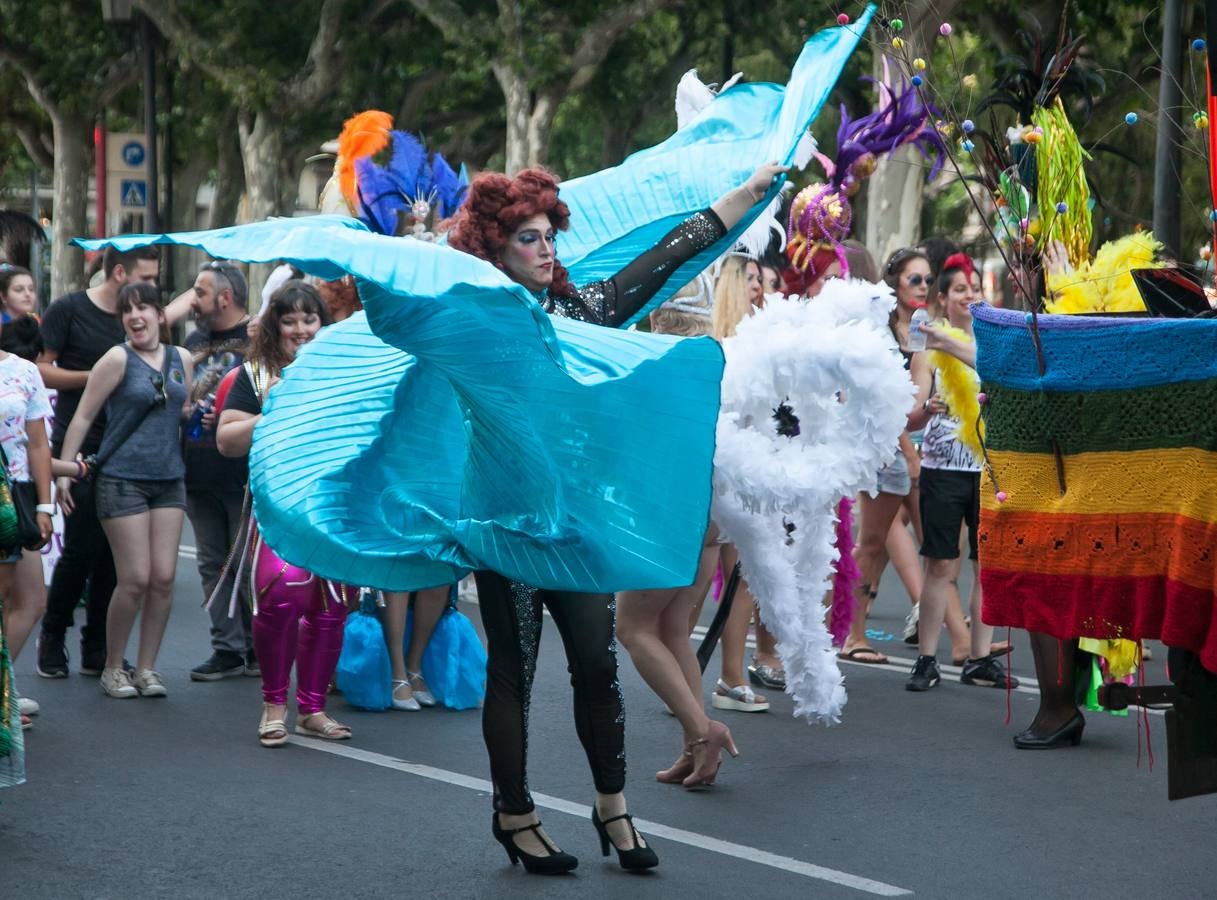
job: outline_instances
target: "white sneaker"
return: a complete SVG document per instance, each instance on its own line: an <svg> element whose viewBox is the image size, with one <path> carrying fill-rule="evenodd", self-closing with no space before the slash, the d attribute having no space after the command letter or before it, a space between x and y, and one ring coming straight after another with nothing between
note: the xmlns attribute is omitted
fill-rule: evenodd
<svg viewBox="0 0 1217 900"><path fill-rule="evenodd" d="M161 680L159 673L149 669L136 670L132 684L141 697L163 697L167 696L167 691Z"/></svg>
<svg viewBox="0 0 1217 900"><path fill-rule="evenodd" d="M138 693L136 689L132 684L131 679L127 672L121 668L110 668L103 668L100 678L100 686L107 695L114 698L123 699L136 697Z"/></svg>
<svg viewBox="0 0 1217 900"><path fill-rule="evenodd" d="M918 640L919 616L919 604L914 604L911 608L907 616L902 634L903 641L907 644L915 644Z"/></svg>
<svg viewBox="0 0 1217 900"><path fill-rule="evenodd" d="M22 696L17 697L19 713L28 716L33 716L38 714L40 710L40 706L36 700Z"/></svg>

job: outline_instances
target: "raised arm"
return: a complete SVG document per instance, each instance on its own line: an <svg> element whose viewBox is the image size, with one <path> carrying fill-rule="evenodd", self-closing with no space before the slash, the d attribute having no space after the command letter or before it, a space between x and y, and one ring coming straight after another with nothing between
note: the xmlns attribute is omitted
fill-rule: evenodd
<svg viewBox="0 0 1217 900"><path fill-rule="evenodd" d="M611 278L584 286L579 292L578 300L584 310L566 310L569 315L616 328L627 321L659 291L673 272L685 262L720 239L737 224L750 209L764 197L774 177L787 171L788 167L769 164L757 169L744 185L720 197L710 208L696 213L678 225L649 250L645 252Z"/></svg>

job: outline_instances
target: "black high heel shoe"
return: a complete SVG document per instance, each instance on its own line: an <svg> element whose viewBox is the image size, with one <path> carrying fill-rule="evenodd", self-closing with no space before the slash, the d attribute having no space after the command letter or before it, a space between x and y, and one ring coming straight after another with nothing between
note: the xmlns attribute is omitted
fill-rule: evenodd
<svg viewBox="0 0 1217 900"><path fill-rule="evenodd" d="M1014 745L1019 749L1052 749L1063 746L1067 743L1076 746L1080 744L1084 728L1085 722L1082 712L1077 712L1069 721L1053 732L1043 735L1037 735L1029 728L1020 733L1013 738Z"/></svg>
<svg viewBox="0 0 1217 900"><path fill-rule="evenodd" d="M504 848L512 865L522 862L526 871L533 874L562 874L575 869L579 863L577 857L562 851L551 843L540 829L540 822L513 829L504 829L500 827L497 814L492 814L492 835ZM519 847L514 840L514 835L531 830L550 853L545 856L530 854Z"/></svg>
<svg viewBox="0 0 1217 900"><path fill-rule="evenodd" d="M595 807L593 805L592 820L598 834L603 856L609 856L610 845L617 853L620 866L627 870L644 870L658 866L659 860L653 849L642 845L639 834L633 825L632 816L628 813L611 817L602 822ZM630 828L634 846L629 849L621 849L611 840L606 825L619 820L625 820Z"/></svg>

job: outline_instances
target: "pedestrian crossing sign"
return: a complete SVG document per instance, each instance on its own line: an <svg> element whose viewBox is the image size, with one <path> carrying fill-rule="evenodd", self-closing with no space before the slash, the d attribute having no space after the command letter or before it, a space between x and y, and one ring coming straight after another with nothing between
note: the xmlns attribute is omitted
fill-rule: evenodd
<svg viewBox="0 0 1217 900"><path fill-rule="evenodd" d="M121 204L124 209L144 209L147 205L147 182L143 180L133 180L123 179L121 183L120 192Z"/></svg>

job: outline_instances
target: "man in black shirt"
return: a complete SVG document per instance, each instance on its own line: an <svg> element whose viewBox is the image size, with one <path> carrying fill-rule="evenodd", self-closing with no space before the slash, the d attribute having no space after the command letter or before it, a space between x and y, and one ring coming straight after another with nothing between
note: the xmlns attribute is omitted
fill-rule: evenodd
<svg viewBox="0 0 1217 900"><path fill-rule="evenodd" d="M212 657L191 670L192 681L212 681L235 675L260 675L251 642L250 605L246 578L239 583L236 607L229 616L234 574L231 570L220 584L220 575L241 530L245 485L248 476L247 457L232 459L221 456L215 445L215 391L224 374L242 363L248 339L247 284L242 272L230 263L217 261L204 265L195 280L190 309L198 328L185 340L195 362L192 398L196 404L192 424L205 411L195 428L187 428L184 442L188 512L197 546L197 564L205 596L216 595L210 608Z"/></svg>
<svg viewBox="0 0 1217 900"><path fill-rule="evenodd" d="M156 283L159 275L159 250L150 246L121 253L111 247L103 251L104 282L86 291L76 291L59 298L49 306L40 326L44 348L36 361L47 388L58 391L52 436L52 454L58 459L66 431L80 401L90 371L103 354L126 339L116 308L118 291L128 282ZM38 673L46 678L60 678L68 675L68 659L65 647L65 630L73 625L74 610L88 582L86 621L81 633L80 672L99 676L106 656L106 615L115 584L114 567L109 545L96 514L92 484L84 483L72 487L73 512L65 518L64 548L52 578L38 644ZM98 451L104 429L104 414L99 414L80 450L85 456Z"/></svg>

